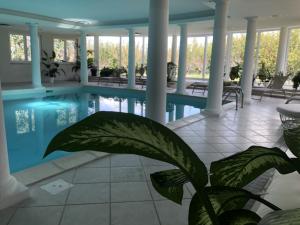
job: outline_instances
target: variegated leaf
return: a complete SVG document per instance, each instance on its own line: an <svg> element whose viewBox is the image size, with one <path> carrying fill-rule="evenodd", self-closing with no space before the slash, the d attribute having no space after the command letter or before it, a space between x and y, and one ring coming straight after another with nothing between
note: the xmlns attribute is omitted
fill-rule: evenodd
<svg viewBox="0 0 300 225"><path fill-rule="evenodd" d="M291 160L285 153L278 148L268 148L256 146L252 146L247 150L229 157L212 163L210 171L211 175L210 179L212 185L219 186L244 187L260 175L269 169L275 168L282 174L286 174L291 173L298 170L299 166L298 167L296 161Z"/></svg>

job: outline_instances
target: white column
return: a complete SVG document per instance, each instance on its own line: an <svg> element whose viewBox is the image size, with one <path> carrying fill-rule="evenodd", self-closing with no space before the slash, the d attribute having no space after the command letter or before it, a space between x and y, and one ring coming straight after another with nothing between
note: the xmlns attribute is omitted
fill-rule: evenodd
<svg viewBox="0 0 300 225"><path fill-rule="evenodd" d="M178 61L177 63L177 39L178 39L177 35L173 35L172 40L172 47L171 58L171 62L175 63L177 66Z"/></svg>
<svg viewBox="0 0 300 225"><path fill-rule="evenodd" d="M134 114L135 112L135 99L133 98L128 98L128 103L127 101L128 105L128 113Z"/></svg>
<svg viewBox="0 0 300 225"><path fill-rule="evenodd" d="M142 57L141 62L142 60L141 64L144 65L145 65L145 38L143 35L142 40Z"/></svg>
<svg viewBox="0 0 300 225"><path fill-rule="evenodd" d="M259 64L260 46L261 36L261 32L260 31L257 33L257 37L256 50L256 54L255 59L254 72L255 76L258 72Z"/></svg>
<svg viewBox="0 0 300 225"><path fill-rule="evenodd" d="M205 79L207 64L207 56L208 40L208 36L205 36L204 52L203 64L202 73L202 78Z"/></svg>
<svg viewBox="0 0 300 225"><path fill-rule="evenodd" d="M29 24L30 35L31 53L32 74L32 84L34 88L42 87L41 78L41 72L40 63L41 65L40 58L40 46L38 32L38 25L34 23L30 23L32 24Z"/></svg>
<svg viewBox="0 0 300 225"><path fill-rule="evenodd" d="M82 31L80 35L80 63L81 61L80 74L81 84L84 85L86 85L88 82L88 73L87 56L86 39L86 33Z"/></svg>
<svg viewBox="0 0 300 225"><path fill-rule="evenodd" d="M241 86L243 90L244 94L244 102L249 104L251 100L252 90L253 75L255 51L256 33L256 23L257 17L250 17L245 19L247 19L247 32L245 50L244 63L243 72L241 80Z"/></svg>
<svg viewBox="0 0 300 225"><path fill-rule="evenodd" d="M213 42L212 51L211 65L209 82L208 97L206 112L208 114L219 116L221 115L223 110L222 107L223 80L224 68L224 62L226 42L227 18L228 10L228 6L229 0L215 0L216 6L214 24Z"/></svg>
<svg viewBox="0 0 300 225"><path fill-rule="evenodd" d="M120 35L119 46L119 67L123 66L122 65L122 38Z"/></svg>
<svg viewBox="0 0 300 225"><path fill-rule="evenodd" d="M225 71L226 75L225 79L228 80L230 79L229 76L231 68L231 64L232 50L233 33L229 33L227 36L227 43L226 50L225 67Z"/></svg>
<svg viewBox="0 0 300 225"><path fill-rule="evenodd" d="M166 91L167 81L166 77L167 73L167 62L168 34L169 12L169 0L150 0L149 25L149 32L148 55L148 76L147 81L146 100L147 98L146 115L147 117L159 122L163 124L165 123L166 99Z"/></svg>
<svg viewBox="0 0 300 225"><path fill-rule="evenodd" d="M129 40L128 65L128 88L133 89L135 88L135 34L134 29L130 29L128 30L129 36Z"/></svg>
<svg viewBox="0 0 300 225"><path fill-rule="evenodd" d="M179 94L185 94L186 73L186 69L187 51L187 34L188 36L187 24L183 24L181 25L180 26L180 41L179 60L178 71L177 88L176 93Z"/></svg>
<svg viewBox="0 0 300 225"><path fill-rule="evenodd" d="M288 38L289 34L288 29L287 27L282 27L280 31L280 39L279 43L277 59L276 68L276 74L280 73L281 72L285 73L285 61L287 52L288 44Z"/></svg>
<svg viewBox="0 0 300 225"><path fill-rule="evenodd" d="M1 92L1 81L0 83L0 210L14 205L20 202L29 197L29 193L27 188L16 180L10 173L8 157L7 144L6 136L4 119L3 104Z"/></svg>
<svg viewBox="0 0 300 225"><path fill-rule="evenodd" d="M97 36L94 36L94 62L95 66L97 66L99 70L100 66L99 59L99 36L95 35Z"/></svg>

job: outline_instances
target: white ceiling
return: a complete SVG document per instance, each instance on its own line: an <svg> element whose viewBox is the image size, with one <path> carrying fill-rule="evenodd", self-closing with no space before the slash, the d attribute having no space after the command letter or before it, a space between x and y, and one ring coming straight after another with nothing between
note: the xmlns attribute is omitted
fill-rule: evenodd
<svg viewBox="0 0 300 225"><path fill-rule="evenodd" d="M82 28L91 33L99 33L107 35L114 34L126 34L125 28L136 25L138 32L147 33L147 21L149 4L149 0L47 0L0 0L0 23L23 25L27 22L38 22L44 30L49 29L66 28L71 31ZM228 29L236 31L244 30L246 25L245 17L254 16L258 16L258 28L276 28L282 26L296 26L300 25L300 0L230 0ZM171 22L174 24L185 21L189 21L189 32L194 35L206 33L211 33L213 25L214 4L209 0L170 0L170 8ZM178 32L177 26L172 25L170 28L170 33Z"/></svg>

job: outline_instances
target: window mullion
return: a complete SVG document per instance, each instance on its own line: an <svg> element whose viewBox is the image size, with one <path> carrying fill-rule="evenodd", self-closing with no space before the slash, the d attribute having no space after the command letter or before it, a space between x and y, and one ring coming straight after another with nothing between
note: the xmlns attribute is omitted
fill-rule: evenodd
<svg viewBox="0 0 300 225"><path fill-rule="evenodd" d="M64 61L67 62L67 46L66 45L67 41L65 39L64 42Z"/></svg>

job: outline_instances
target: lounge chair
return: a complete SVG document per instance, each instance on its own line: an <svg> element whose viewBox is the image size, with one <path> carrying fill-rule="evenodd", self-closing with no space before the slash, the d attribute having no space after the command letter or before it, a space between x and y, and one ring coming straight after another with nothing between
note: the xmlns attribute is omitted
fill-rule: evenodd
<svg viewBox="0 0 300 225"><path fill-rule="evenodd" d="M252 88L252 92L253 94L260 95L260 98L255 100L259 100L261 101L264 95L267 94L273 96L273 93L282 94L286 99L286 92L283 88L283 87L289 76L290 75L284 76L277 75L272 78L268 86L266 87L256 87Z"/></svg>
<svg viewBox="0 0 300 225"><path fill-rule="evenodd" d="M279 112L282 123L284 128L288 129L300 126L300 97L297 96L293 96L286 101L286 104L280 105L277 107L277 111ZM291 104L289 103L293 102L295 101L299 102L295 104Z"/></svg>

